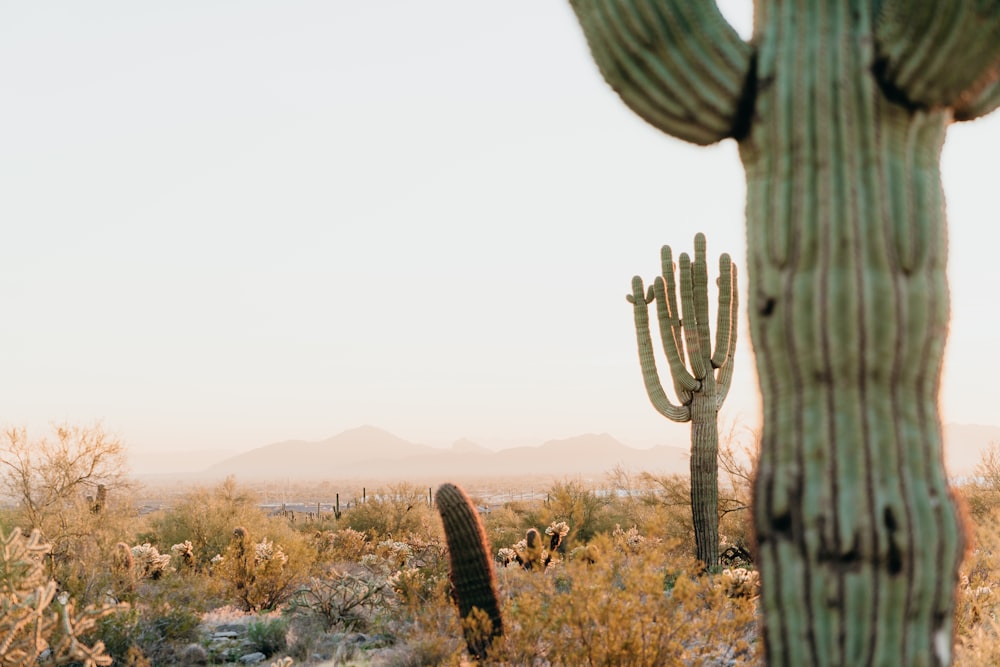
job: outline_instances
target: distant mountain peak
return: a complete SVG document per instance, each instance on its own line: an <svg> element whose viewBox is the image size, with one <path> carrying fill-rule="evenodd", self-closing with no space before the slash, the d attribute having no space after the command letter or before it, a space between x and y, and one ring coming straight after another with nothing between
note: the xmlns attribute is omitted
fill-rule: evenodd
<svg viewBox="0 0 1000 667"><path fill-rule="evenodd" d="M458 453L493 453L491 450L467 438L463 438L454 442L451 447L451 451Z"/></svg>

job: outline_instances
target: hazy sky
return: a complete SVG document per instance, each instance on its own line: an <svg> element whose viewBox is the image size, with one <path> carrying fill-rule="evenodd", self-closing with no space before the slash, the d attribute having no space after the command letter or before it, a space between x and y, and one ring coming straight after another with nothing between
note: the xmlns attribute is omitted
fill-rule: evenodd
<svg viewBox="0 0 1000 667"><path fill-rule="evenodd" d="M647 127L602 83L566 0L528 0L488 3L465 0L106 2L4 3L0 16L0 424L43 428L52 421L90 422L99 418L134 448L249 448L288 438L320 439L361 424L375 424L409 440L441 445L465 436L493 447L605 431L634 446L686 443L687 427L670 424L650 407L639 374L630 307L624 299L632 275L655 276L661 243L690 252L695 231L705 231L712 258L726 250L745 266L743 173L732 141L707 150L689 146ZM982 121L952 127L943 160L951 229L952 324L942 402L946 421L997 424L999 389L997 278L1000 113ZM743 312L742 344L724 420L755 421L758 401ZM749 23L749 2L722 3L745 34Z"/></svg>

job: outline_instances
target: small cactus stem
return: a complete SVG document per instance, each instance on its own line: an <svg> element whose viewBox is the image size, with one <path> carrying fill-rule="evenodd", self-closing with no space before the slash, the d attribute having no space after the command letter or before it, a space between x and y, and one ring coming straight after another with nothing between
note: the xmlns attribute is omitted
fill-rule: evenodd
<svg viewBox="0 0 1000 667"><path fill-rule="evenodd" d="M134 556L128 544L124 542L118 542L115 547L114 554L112 558L112 567L117 571L121 573L131 573L134 568Z"/></svg>
<svg viewBox="0 0 1000 667"><path fill-rule="evenodd" d="M491 626L489 638L467 633L465 639L470 654L480 659L485 657L493 638L502 635L503 629L490 546L478 512L466 493L460 487L446 482L438 488L435 499L442 520L449 553L451 582L460 617L465 621L476 607L489 617Z"/></svg>
<svg viewBox="0 0 1000 667"><path fill-rule="evenodd" d="M524 562L524 568L529 570L542 567L542 541L541 536L538 530L534 528L529 528L526 533L525 543L526 543Z"/></svg>
<svg viewBox="0 0 1000 667"><path fill-rule="evenodd" d="M94 509L95 514L103 511L107 504L107 487L103 484L98 484Z"/></svg>
<svg viewBox="0 0 1000 667"><path fill-rule="evenodd" d="M603 2L599 0L571 0L571 4L585 30L594 57L604 77L625 103L648 122L666 132L697 144L711 144L731 135L740 115L743 88L750 65L750 49L721 15L715 2Z"/></svg>
<svg viewBox="0 0 1000 667"><path fill-rule="evenodd" d="M661 415L675 422L685 422L690 420L690 409L685 405L674 405L667 396L660 382L650 333L647 298L644 294L642 279L637 276L632 281L633 293L626 298L633 306L638 352L643 379L650 402Z"/></svg>

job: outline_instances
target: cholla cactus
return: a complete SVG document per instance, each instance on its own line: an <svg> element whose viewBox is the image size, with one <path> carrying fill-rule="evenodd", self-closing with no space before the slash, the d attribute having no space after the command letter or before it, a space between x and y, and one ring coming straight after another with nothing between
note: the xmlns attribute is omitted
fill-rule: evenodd
<svg viewBox="0 0 1000 667"><path fill-rule="evenodd" d="M517 553L514 548L504 547L498 550L496 559L501 565L505 567L517 562Z"/></svg>
<svg viewBox="0 0 1000 667"><path fill-rule="evenodd" d="M146 577L153 579L158 579L171 570L170 566L171 556L167 554L160 554L157 548L149 543L131 547L131 552L134 564L134 571L139 578Z"/></svg>
<svg viewBox="0 0 1000 667"><path fill-rule="evenodd" d="M50 546L42 543L40 533L35 529L27 539L17 527L7 537L0 531L0 651L0 667L11 667L38 664L62 664L77 662L89 667L112 665L112 658L104 654L103 642L97 642L91 647L78 640L81 635L93 630L98 619L123 607L117 605L98 608L90 606L78 612L67 594L56 598L56 582L45 577L42 559L50 550Z"/></svg>
<svg viewBox="0 0 1000 667"><path fill-rule="evenodd" d="M282 546L265 537L256 542L251 540L249 531L242 527L233 530L233 539L224 555L213 558L214 571L227 581L233 594L247 611L256 611L273 607L287 599L294 590L295 569L288 567L289 559Z"/></svg>
<svg viewBox="0 0 1000 667"><path fill-rule="evenodd" d="M549 548L550 552L554 552L561 546L564 539L571 529L565 521L552 522L545 530L545 534L550 536L550 541Z"/></svg>
<svg viewBox="0 0 1000 667"><path fill-rule="evenodd" d="M172 555L177 557L186 567L193 568L195 565L195 555L193 545L190 540L185 540L184 542L172 545L171 550Z"/></svg>
<svg viewBox="0 0 1000 667"><path fill-rule="evenodd" d="M760 586L759 575L756 570L750 570L743 568L726 568L721 572L722 584L728 597L741 597L752 598L758 595Z"/></svg>
<svg viewBox="0 0 1000 667"><path fill-rule="evenodd" d="M620 525L616 525L616 527L612 534L612 537L616 547L621 551L628 553L638 553L646 541L647 538L640 534L636 526L632 526L627 530L623 530Z"/></svg>
<svg viewBox="0 0 1000 667"><path fill-rule="evenodd" d="M398 569L404 567L407 563L412 555L412 549L408 543L391 540L384 540L376 545L375 549L375 553L389 563L393 568Z"/></svg>
<svg viewBox="0 0 1000 667"><path fill-rule="evenodd" d="M276 546L269 540L265 537L262 541L254 544L254 567L258 569L276 565L282 566L287 563L288 558L280 545Z"/></svg>

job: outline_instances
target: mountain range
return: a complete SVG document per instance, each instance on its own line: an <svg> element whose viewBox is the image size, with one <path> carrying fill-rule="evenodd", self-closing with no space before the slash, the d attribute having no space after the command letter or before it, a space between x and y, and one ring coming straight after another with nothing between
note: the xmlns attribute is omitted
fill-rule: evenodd
<svg viewBox="0 0 1000 667"><path fill-rule="evenodd" d="M607 434L588 434L560 440L552 440L533 447L516 447L494 451L467 439L458 440L450 448L444 449L410 442L375 426L361 426L320 441L291 440L273 443L244 452L195 452L132 456L133 471L141 478L180 476L191 479L220 479L232 474L243 480L266 479L404 479L454 477L500 477L594 475L603 474L618 466L629 471L647 471L657 474L688 473L688 448L663 445L647 449L629 447ZM1000 427L954 424L945 426L946 460L950 476L971 475L985 449L992 444L1000 444Z"/></svg>
<svg viewBox="0 0 1000 667"><path fill-rule="evenodd" d="M657 473L685 473L688 469L688 453L686 448L659 446L649 449L631 448L607 434L588 434L561 440L552 440L533 447L517 447L494 451L467 439L458 440L449 448L438 448L407 441L387 431L371 426L361 426L320 441L291 440L274 443L227 457L197 471L189 470L184 476L188 478L219 479L232 474L241 479L406 479L436 477L489 477L583 475L602 474L618 466L631 470L646 470ZM141 457L133 457L133 470L142 478L170 476L175 472L168 467L149 468Z"/></svg>

